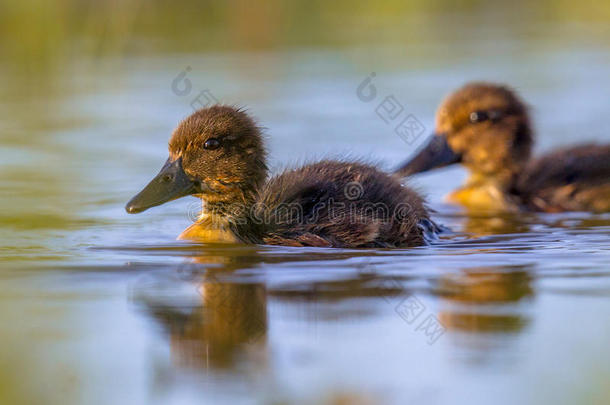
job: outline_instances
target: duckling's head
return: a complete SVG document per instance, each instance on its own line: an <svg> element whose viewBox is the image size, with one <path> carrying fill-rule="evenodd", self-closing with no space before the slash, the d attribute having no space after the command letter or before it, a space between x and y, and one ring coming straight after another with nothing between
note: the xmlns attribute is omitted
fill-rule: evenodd
<svg viewBox="0 0 610 405"><path fill-rule="evenodd" d="M442 103L437 112L436 119L436 132L429 143L412 159L400 168L397 172L403 175L413 174L456 163L463 163L472 173L484 178L492 178L501 182L509 181L522 167L529 158L532 144L532 137L528 109L515 92L503 85L480 82L467 84L448 96Z"/></svg>
<svg viewBox="0 0 610 405"><path fill-rule="evenodd" d="M223 105L216 105L208 108L200 109L182 121L174 131L169 142L169 157L162 169L148 185L125 206L128 213L137 213L172 200L188 195L195 195L210 203L246 203L263 183L267 175L266 157L261 130L243 110Z"/></svg>

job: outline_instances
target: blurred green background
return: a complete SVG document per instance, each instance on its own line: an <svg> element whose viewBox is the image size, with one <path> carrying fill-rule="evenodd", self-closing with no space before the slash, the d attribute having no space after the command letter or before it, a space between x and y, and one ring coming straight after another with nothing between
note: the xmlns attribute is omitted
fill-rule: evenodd
<svg viewBox="0 0 610 405"><path fill-rule="evenodd" d="M375 2L342 0L330 2L318 0L270 1L251 2L246 0L208 1L132 0L112 1L58 0L51 2L41 0L5 1L0 4L0 48L4 66L26 72L59 70L67 63L84 58L94 63L104 56L131 57L162 53L189 53L207 51L222 52L252 50L277 51L296 48L340 48L348 46L370 46L407 45L437 41L447 42L448 52L451 42L486 34L487 40L494 37L536 40L543 39L556 46L565 41L606 42L609 32L610 4L604 1L586 0L577 2L568 0L514 1L448 0L385 1Z"/></svg>

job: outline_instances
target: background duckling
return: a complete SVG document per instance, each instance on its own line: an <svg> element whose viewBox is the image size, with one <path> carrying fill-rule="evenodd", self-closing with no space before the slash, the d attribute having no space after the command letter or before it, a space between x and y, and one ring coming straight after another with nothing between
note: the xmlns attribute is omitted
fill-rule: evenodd
<svg viewBox="0 0 610 405"><path fill-rule="evenodd" d="M524 208L537 211L555 212L562 211L610 211L610 145L589 145L565 148L535 159L530 159L533 140L528 109L514 91L505 86L491 83L477 82L467 84L448 96L442 103L436 114L436 133L425 147L395 172L400 175L405 176L456 163L460 163L468 169L470 175L465 185L450 194L448 200L470 208L481 209L517 211Z"/></svg>
<svg viewBox="0 0 610 405"><path fill-rule="evenodd" d="M286 172L267 180L266 153L260 129L244 111L232 107L219 105L199 110L181 122L169 141L169 158L157 176L125 206L128 213L136 213L186 195L195 195L203 200L203 211L198 221L184 231L179 237L207 242L240 242L296 246L351 247L384 247L415 246L424 244L426 231L435 231L436 227L430 219L422 198L414 191L401 185L397 179L369 165L353 162L323 161Z"/></svg>

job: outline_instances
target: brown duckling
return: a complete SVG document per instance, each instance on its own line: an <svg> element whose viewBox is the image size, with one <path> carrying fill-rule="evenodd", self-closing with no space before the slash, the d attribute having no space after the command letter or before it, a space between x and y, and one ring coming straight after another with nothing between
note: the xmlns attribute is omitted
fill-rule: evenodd
<svg viewBox="0 0 610 405"><path fill-rule="evenodd" d="M203 199L203 210L199 219L181 234L180 238L208 242L237 242L278 245L358 248L363 247L405 247L425 244L426 233L437 231L436 225L431 221L423 200L416 192L400 184L398 179L371 166L362 163L325 160L285 172L267 180L266 153L261 130L244 111L229 106L217 105L196 112L181 122L173 133L169 142L169 158L157 176L125 206L128 213L136 213L186 195L193 195Z"/></svg>
<svg viewBox="0 0 610 405"><path fill-rule="evenodd" d="M610 145L588 145L565 148L535 159L530 159L533 139L528 109L514 91L505 86L490 83L476 82L464 86L448 96L437 111L436 122L436 133L425 147L396 171L401 177L456 163L464 165L471 174L465 185L450 194L447 200L475 209L518 211L524 209L543 212L583 211L610 212Z"/></svg>

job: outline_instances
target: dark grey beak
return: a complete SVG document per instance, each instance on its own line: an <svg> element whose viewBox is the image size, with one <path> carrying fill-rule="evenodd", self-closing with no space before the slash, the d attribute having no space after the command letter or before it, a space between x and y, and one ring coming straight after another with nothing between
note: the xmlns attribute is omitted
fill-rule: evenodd
<svg viewBox="0 0 610 405"><path fill-rule="evenodd" d="M189 177L184 171L182 165L182 157L174 161L168 159L156 177L139 193L128 202L125 208L128 213L133 214L144 211L149 208L154 207L181 197L197 193L199 189L198 183Z"/></svg>
<svg viewBox="0 0 610 405"><path fill-rule="evenodd" d="M399 167L394 173L404 177L434 169L461 162L462 158L461 154L456 154L451 148L447 142L446 134L434 134L429 142L416 153L415 156Z"/></svg>

